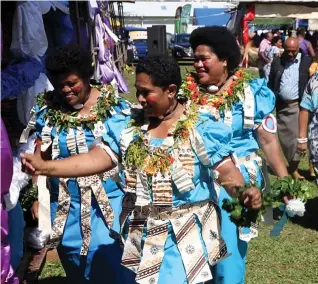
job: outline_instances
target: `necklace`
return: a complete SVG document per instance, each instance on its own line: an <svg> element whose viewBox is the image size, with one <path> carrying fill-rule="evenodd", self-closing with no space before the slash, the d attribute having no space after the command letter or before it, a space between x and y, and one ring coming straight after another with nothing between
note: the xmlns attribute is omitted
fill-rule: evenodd
<svg viewBox="0 0 318 284"><path fill-rule="evenodd" d="M187 109L185 109L183 114L179 119L179 120L172 125L168 132L168 137L164 140L169 142L167 147L164 142L161 146L154 149L150 146L150 135L147 131L149 125L141 118L135 117L129 126L136 128L135 129L135 140L128 146L125 158L125 163L128 168L132 170L142 169L149 175L153 175L159 172L163 173L167 171L173 163L172 150L178 147L178 145L182 144L189 139L189 130L194 127L198 118L198 112L197 110L198 106L193 104ZM143 116L142 112L139 116Z"/></svg>
<svg viewBox="0 0 318 284"><path fill-rule="evenodd" d="M209 105L216 108L220 111L223 111L228 108L230 109L232 105L240 100L240 96L244 94L244 90L245 86L251 78L251 76L243 70L241 69L236 71L234 75L224 83L221 89L213 93L209 93L207 89L197 83L195 79L191 74L186 76L186 79L182 83L180 90L179 95L180 96L189 100L196 104L201 105Z"/></svg>
<svg viewBox="0 0 318 284"><path fill-rule="evenodd" d="M94 130L95 124L99 121L103 121L109 116L110 116L114 106L118 103L119 99L115 97L116 89L111 85L94 85L91 87L97 88L102 94L98 97L97 102L90 110L90 114L84 115L80 115L76 112L63 112L49 107L44 116L45 120L49 120L50 124L55 126L59 129L66 129L73 128L82 125ZM37 97L37 103L41 108L47 104L44 93L43 93Z"/></svg>
<svg viewBox="0 0 318 284"><path fill-rule="evenodd" d="M173 109L169 111L164 115L158 117L159 120L163 120L170 115L175 111L178 105L178 102L177 102Z"/></svg>

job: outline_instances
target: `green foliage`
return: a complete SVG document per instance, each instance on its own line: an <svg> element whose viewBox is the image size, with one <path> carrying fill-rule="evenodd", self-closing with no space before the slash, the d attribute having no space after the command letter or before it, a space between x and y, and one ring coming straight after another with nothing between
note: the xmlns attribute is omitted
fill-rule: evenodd
<svg viewBox="0 0 318 284"><path fill-rule="evenodd" d="M78 126L85 126L93 130L96 122L100 121L104 121L106 117L110 115L110 112L114 106L118 103L118 99L114 95L116 90L110 85L92 85L93 88L96 88L101 91L102 95L98 97L97 104L92 107L89 115L79 116L77 111L67 112L63 112L60 110L49 108L45 114L44 119L49 121L51 125L57 126L57 129L66 129L75 128ZM46 106L45 95L44 93L37 97L37 104L41 107Z"/></svg>
<svg viewBox="0 0 318 284"><path fill-rule="evenodd" d="M23 208L24 211L26 211L30 209L34 201L38 200L38 186L35 184L34 183L31 187L27 188L25 192L23 192L25 193L20 195L20 201L19 199L22 208Z"/></svg>
<svg viewBox="0 0 318 284"><path fill-rule="evenodd" d="M141 135L140 135L138 136L137 136L134 142L130 143L130 144L127 149L126 155L125 162L128 168L130 168L133 170L135 170L144 166L145 160L148 155L149 155L148 151L148 147L144 144L143 139Z"/></svg>
<svg viewBox="0 0 318 284"><path fill-rule="evenodd" d="M259 219L261 214L260 210L250 210L245 207L243 202L242 200L244 191L251 187L250 185L245 185L245 186L238 188L237 187L236 195L231 199L233 200L225 199L224 198L223 203L222 208L227 212L230 214L230 220L239 227L250 227L252 223L257 223L255 222Z"/></svg>
<svg viewBox="0 0 318 284"><path fill-rule="evenodd" d="M270 194L275 201L282 200L283 196L291 196L297 198L299 198L304 202L308 201L307 200L315 197L317 192L317 186L305 180L304 181L296 180L289 176L281 179L277 179L272 185Z"/></svg>
<svg viewBox="0 0 318 284"><path fill-rule="evenodd" d="M249 227L258 220L260 220L261 215L265 213L268 208L277 208L283 203L283 199L286 195L287 197L300 198L304 202L317 196L317 187L312 183L305 181L296 180L288 176L289 177L279 178L273 182L271 187L271 191L267 193L262 195L262 205L260 210L248 210L244 205L242 201L242 195L245 190L251 186L246 184L244 187L238 188L236 196L231 199L233 200L225 199L224 198L222 208L230 214L230 220L238 226L245 227Z"/></svg>

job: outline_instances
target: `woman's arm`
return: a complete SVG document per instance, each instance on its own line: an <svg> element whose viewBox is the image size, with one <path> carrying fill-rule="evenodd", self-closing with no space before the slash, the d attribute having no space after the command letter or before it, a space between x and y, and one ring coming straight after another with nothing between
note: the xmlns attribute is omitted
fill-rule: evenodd
<svg viewBox="0 0 318 284"><path fill-rule="evenodd" d="M260 145L260 147L263 151L265 155L266 160L268 164L277 176L281 178L289 175L288 174L288 173L285 162L281 153L281 151L277 136L273 133L267 132L269 131L264 130L262 126L260 126L257 130L258 141Z"/></svg>
<svg viewBox="0 0 318 284"><path fill-rule="evenodd" d="M308 51L309 53L312 57L315 57L315 52L311 43L309 42L307 46Z"/></svg>
<svg viewBox="0 0 318 284"><path fill-rule="evenodd" d="M231 159L231 158L227 157L214 168L219 174L218 178L218 182L224 187L230 196L234 196L236 193L236 188L239 187L244 186L245 181L240 171L234 164ZM257 209L261 207L261 193L256 187L252 187L244 191L243 196L243 200L245 205L250 209Z"/></svg>
<svg viewBox="0 0 318 284"><path fill-rule="evenodd" d="M41 152L41 146L42 142L41 139L37 139L36 142L36 146L34 151L34 155L35 155L42 158L42 159L46 161L47 160L51 160L51 152L52 148L50 147L48 148L46 152ZM38 175L32 174L32 183L35 184L37 183ZM24 164L23 167L24 168L25 168Z"/></svg>
<svg viewBox="0 0 318 284"><path fill-rule="evenodd" d="M308 132L308 131L309 111L306 109L301 107L300 109L299 120L299 138L307 138ZM307 143L298 143L297 146L298 151L303 152L305 152L307 149Z"/></svg>
<svg viewBox="0 0 318 284"><path fill-rule="evenodd" d="M38 175L42 175L54 177L80 177L93 175L102 173L111 169L115 166L111 158L107 152L100 147L95 147L87 153L73 156L63 160L45 161L38 155L33 155L25 153L21 154L22 162L33 174Z"/></svg>

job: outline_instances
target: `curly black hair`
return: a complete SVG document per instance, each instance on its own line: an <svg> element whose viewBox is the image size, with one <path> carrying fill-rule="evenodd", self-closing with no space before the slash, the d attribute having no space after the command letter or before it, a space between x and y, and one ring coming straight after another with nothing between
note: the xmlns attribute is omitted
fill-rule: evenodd
<svg viewBox="0 0 318 284"><path fill-rule="evenodd" d="M154 85L160 87L164 89L168 88L170 84L175 84L177 87L177 91L179 90L181 83L181 77L180 68L174 58L166 55L150 55L141 60L136 67L136 74L145 73L150 76Z"/></svg>
<svg viewBox="0 0 318 284"><path fill-rule="evenodd" d="M238 66L240 62L240 50L233 34L225 27L215 26L210 27L203 27L195 29L191 34L190 38L190 42L191 46L194 51L200 45L205 45L209 47L211 51L215 53L220 60L227 60L227 69L229 74L232 74Z"/></svg>
<svg viewBox="0 0 318 284"><path fill-rule="evenodd" d="M45 64L49 77L54 78L59 75L64 74L68 74L75 73L82 77L80 78L86 80L93 76L94 71L94 67L92 65L92 57L90 52L83 48L79 46L75 45L67 45L65 46L56 48L56 49L47 55Z"/></svg>
<svg viewBox="0 0 318 284"><path fill-rule="evenodd" d="M277 36L273 37L273 38L271 42L272 46L273 46L280 40L282 40L280 36Z"/></svg>

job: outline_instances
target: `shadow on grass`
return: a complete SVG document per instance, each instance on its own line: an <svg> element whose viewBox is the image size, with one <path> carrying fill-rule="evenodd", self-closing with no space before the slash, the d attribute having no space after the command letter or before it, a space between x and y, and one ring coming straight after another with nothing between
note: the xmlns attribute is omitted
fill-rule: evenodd
<svg viewBox="0 0 318 284"><path fill-rule="evenodd" d="M67 278L65 277L60 276L56 276L54 277L50 277L42 279L39 279L37 282L37 283L42 284L53 284L57 283L62 284L66 284L67 282Z"/></svg>
<svg viewBox="0 0 318 284"><path fill-rule="evenodd" d="M306 206L306 211L303 217L295 217L291 219L292 222L296 224L300 225L305 228L313 229L318 231L318 197L315 198L307 201Z"/></svg>
<svg viewBox="0 0 318 284"><path fill-rule="evenodd" d="M288 219L293 223L301 226L308 229L318 230L318 197L316 197L316 198L308 200L305 206L306 210L306 211L303 217L300 217L296 216ZM278 220L282 217L283 213L284 212L280 211L277 207L274 210L274 220Z"/></svg>

